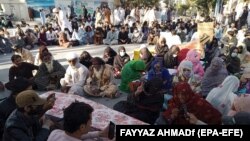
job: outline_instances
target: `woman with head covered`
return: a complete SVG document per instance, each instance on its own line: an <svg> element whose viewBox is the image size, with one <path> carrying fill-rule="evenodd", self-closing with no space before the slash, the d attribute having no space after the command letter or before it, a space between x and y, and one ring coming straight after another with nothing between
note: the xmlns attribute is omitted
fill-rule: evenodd
<svg viewBox="0 0 250 141"><path fill-rule="evenodd" d="M156 58L153 62L152 61L151 68L148 73L148 80L150 80L154 78L158 78L163 80L163 86L164 90L170 90L172 86L172 77L169 72L168 69L164 68L163 66L163 62L162 58Z"/></svg>
<svg viewBox="0 0 250 141"><path fill-rule="evenodd" d="M221 124L221 116L220 112L216 109L209 103L198 95L193 92L190 86L187 82L179 82L181 83L177 83L173 90L173 98L169 101L168 105L168 109L163 113L163 115L168 125L169 124L182 124L180 125L187 124ZM192 120L194 116L199 120L194 121Z"/></svg>
<svg viewBox="0 0 250 141"><path fill-rule="evenodd" d="M149 71L151 68L151 63L153 62L154 58L152 54L147 47L148 46L142 45L141 44L140 51L140 59L143 60L146 65L146 67L145 71Z"/></svg>
<svg viewBox="0 0 250 141"><path fill-rule="evenodd" d="M191 79L189 78L192 78L194 74L193 71L193 65L191 61L183 60L178 67L177 71L178 71L176 76L174 76L173 83L183 82L187 82Z"/></svg>
<svg viewBox="0 0 250 141"><path fill-rule="evenodd" d="M241 71L241 61L239 57L238 56L238 48L234 47L233 47L229 49L231 50L230 51L228 57L227 55L226 63L228 72L233 75L239 74Z"/></svg>
<svg viewBox="0 0 250 141"><path fill-rule="evenodd" d="M121 91L126 92L130 92L129 87L129 83L135 80L137 80L141 78L142 74L145 70L146 66L144 62L140 60L133 60L129 62L124 66L123 70L122 68L121 77L121 82L119 88Z"/></svg>
<svg viewBox="0 0 250 141"><path fill-rule="evenodd" d="M159 115L161 111L164 99L163 91L162 90L163 86L163 82L161 78L156 77L141 83L139 87L137 88L135 92L133 92L128 96L127 101L121 101L114 105L114 109L125 114L133 117L140 120L148 123L153 124Z"/></svg>
<svg viewBox="0 0 250 141"><path fill-rule="evenodd" d="M186 60L191 61L193 64L193 70L194 74L197 74L201 77L203 77L204 73L204 70L200 62L200 55L197 51L193 49L193 50L188 51L187 55L186 56Z"/></svg>
<svg viewBox="0 0 250 141"><path fill-rule="evenodd" d="M210 103L218 110L219 110L222 115L227 115L231 108L234 100L237 95L234 93L238 90L240 82L238 78L235 76L228 76L223 82L221 85L211 90L208 94L206 98L206 100Z"/></svg>
<svg viewBox="0 0 250 141"><path fill-rule="evenodd" d="M211 90L216 87L220 85L228 75L228 72L225 66L224 60L218 57L215 57L211 62L210 66L207 69L201 83L201 90L203 97L206 97Z"/></svg>
<svg viewBox="0 0 250 141"><path fill-rule="evenodd" d="M118 49L118 53L115 57L114 60L114 64L113 64L115 76L116 78L120 78L121 76L121 71L122 69L125 65L127 63L130 61L130 57L126 52L126 50L124 46L120 46Z"/></svg>

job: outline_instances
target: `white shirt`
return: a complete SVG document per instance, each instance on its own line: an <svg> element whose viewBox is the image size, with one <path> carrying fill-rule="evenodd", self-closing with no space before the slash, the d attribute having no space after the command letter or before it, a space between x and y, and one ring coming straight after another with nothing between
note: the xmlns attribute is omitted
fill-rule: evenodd
<svg viewBox="0 0 250 141"><path fill-rule="evenodd" d="M244 41L245 37L245 32L242 31L244 30L239 30L237 35L236 36L236 37L238 41L238 43L242 43Z"/></svg>
<svg viewBox="0 0 250 141"><path fill-rule="evenodd" d="M63 10L60 10L59 13L59 19L62 21L67 20L66 14L65 14Z"/></svg>
<svg viewBox="0 0 250 141"><path fill-rule="evenodd" d="M121 15L119 9L115 9L114 12L114 18L115 22L114 20L115 24L114 22L115 25L119 24L119 23L121 20Z"/></svg>
<svg viewBox="0 0 250 141"><path fill-rule="evenodd" d="M169 45L170 41L171 43L170 39L172 36L171 32L167 31L165 32L160 32L160 36L165 38L166 40L167 45ZM167 46L170 48L172 46ZM169 43L168 44L168 42L169 42Z"/></svg>
<svg viewBox="0 0 250 141"><path fill-rule="evenodd" d="M71 33L72 31L72 26L70 22L68 20L64 11L62 10L60 10L59 13L58 17L59 15L58 19L59 17L59 21L57 22L60 22L61 30L64 31L64 28L68 28Z"/></svg>
<svg viewBox="0 0 250 141"><path fill-rule="evenodd" d="M120 17L122 21L125 19L125 10L124 9L120 7L119 9L120 13Z"/></svg>
<svg viewBox="0 0 250 141"><path fill-rule="evenodd" d="M78 62L75 67L69 66L66 71L65 76L65 80L69 85L72 84L80 86L83 86L87 77L89 72L87 68L83 65Z"/></svg>
<svg viewBox="0 0 250 141"><path fill-rule="evenodd" d="M74 40L72 41L76 40L80 41L81 40L79 35L78 32L74 31L73 32L71 39L72 40Z"/></svg>
<svg viewBox="0 0 250 141"><path fill-rule="evenodd" d="M169 39L166 40L168 40L167 43L167 44L169 47L170 48L174 45L178 45L182 44L180 37L177 35L171 35L173 36Z"/></svg>

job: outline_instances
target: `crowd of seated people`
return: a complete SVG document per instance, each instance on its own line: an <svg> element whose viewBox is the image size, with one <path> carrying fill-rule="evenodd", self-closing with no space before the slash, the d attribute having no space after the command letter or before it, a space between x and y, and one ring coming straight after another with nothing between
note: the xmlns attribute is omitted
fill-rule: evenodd
<svg viewBox="0 0 250 141"><path fill-rule="evenodd" d="M228 124L228 120L234 119L233 124L250 124L249 103L250 82L249 59L249 41L250 31L245 30L244 26L237 27L233 24L223 30L228 31L219 36L215 35L211 41L207 41L203 44L204 50L203 55L200 50L181 48L181 43L196 41L197 31L197 23L192 20L184 21L180 19L176 21L169 20L164 22L144 20L130 14L126 15L124 23L118 20L112 25L109 17L111 13L109 7L96 10L97 21L93 22L85 9L83 19L78 20L70 18L73 30L66 28L60 29L59 25L48 24L40 27L36 26L32 29L23 31L20 25L16 26L15 40L18 42L10 47L13 52L11 59L12 65L9 69L9 82L5 84L0 83L0 90L5 88L11 91L10 96L0 102L0 131L4 141L15 140L23 140L27 141L36 140L82 140L99 137L107 137L107 128L98 132L90 132L89 128L91 124L93 108L88 104L76 101L64 109L64 127L51 132L54 122L46 118L42 118L45 112L54 106L55 100L52 94L43 100L36 91L42 91L58 90L65 93L82 97L99 97L116 98L123 93L128 98L124 101L119 101L114 105L114 109L149 124L176 125L215 125ZM48 46L55 45L66 48L88 44L105 45L102 57L95 56L85 48L79 57L75 51L70 51L65 58L68 63L65 68L52 52ZM135 59L125 51L128 43L144 44L138 48L139 58ZM0 28L0 38L5 39L9 38L6 30ZM29 51L39 45L39 51L35 57ZM217 33L219 24L214 21ZM55 10L60 17L61 9ZM0 50L7 50L0 46ZM150 51L152 46L155 52ZM223 44L221 50L219 44ZM114 46L119 44L118 49ZM0 43L6 45L2 40ZM104 18L99 16L103 14Z"/></svg>

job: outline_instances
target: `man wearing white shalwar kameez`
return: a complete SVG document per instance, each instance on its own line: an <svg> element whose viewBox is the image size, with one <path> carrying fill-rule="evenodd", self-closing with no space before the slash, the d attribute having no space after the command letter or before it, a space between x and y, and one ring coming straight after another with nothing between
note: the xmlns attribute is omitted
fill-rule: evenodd
<svg viewBox="0 0 250 141"><path fill-rule="evenodd" d="M150 8L148 15L149 27L152 27L153 22L156 21L156 17L154 8L152 8L151 10Z"/></svg>
<svg viewBox="0 0 250 141"><path fill-rule="evenodd" d="M66 16L66 14L63 10L58 8L54 8L53 11L53 13L56 13L56 18L57 16L58 23L61 28L61 31L64 31L65 28L68 28L71 33L72 31L72 26L70 22L68 20Z"/></svg>
<svg viewBox="0 0 250 141"><path fill-rule="evenodd" d="M121 7L119 8L120 14L121 23L122 22L124 22L125 18L125 11L123 7Z"/></svg>
<svg viewBox="0 0 250 141"><path fill-rule="evenodd" d="M140 23L144 23L143 22L145 14L145 10L143 6L140 10Z"/></svg>
<svg viewBox="0 0 250 141"><path fill-rule="evenodd" d="M116 26L120 24L121 20L121 16L119 8L117 7L114 11L114 25Z"/></svg>
<svg viewBox="0 0 250 141"><path fill-rule="evenodd" d="M79 59L77 55L78 54L73 53L69 53L66 58L68 60L69 64L69 66L66 71L65 76L65 77L60 80L60 83L64 92L69 88L69 89L68 93L83 96L84 92L83 91L83 87L84 85L89 72L87 68L83 65L79 63Z"/></svg>
<svg viewBox="0 0 250 141"><path fill-rule="evenodd" d="M143 23L146 21L148 24L149 22L149 13L150 9L148 8L146 8L144 12Z"/></svg>
<svg viewBox="0 0 250 141"><path fill-rule="evenodd" d="M135 10L137 9L133 8L130 13L130 16L134 18L135 19L136 19L135 14Z"/></svg>

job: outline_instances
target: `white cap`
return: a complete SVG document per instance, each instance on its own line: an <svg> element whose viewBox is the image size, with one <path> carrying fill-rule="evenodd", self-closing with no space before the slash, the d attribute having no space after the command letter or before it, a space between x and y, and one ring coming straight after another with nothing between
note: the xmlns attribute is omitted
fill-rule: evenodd
<svg viewBox="0 0 250 141"><path fill-rule="evenodd" d="M140 50L144 48L147 48L147 45L146 44L142 44L140 47Z"/></svg>
<svg viewBox="0 0 250 141"><path fill-rule="evenodd" d="M68 53L66 57L66 60L72 60L79 57L78 56L76 53L72 52L70 53Z"/></svg>
<svg viewBox="0 0 250 141"><path fill-rule="evenodd" d="M56 13L60 11L59 10L58 8L54 8L52 11L54 12L52 13Z"/></svg>

